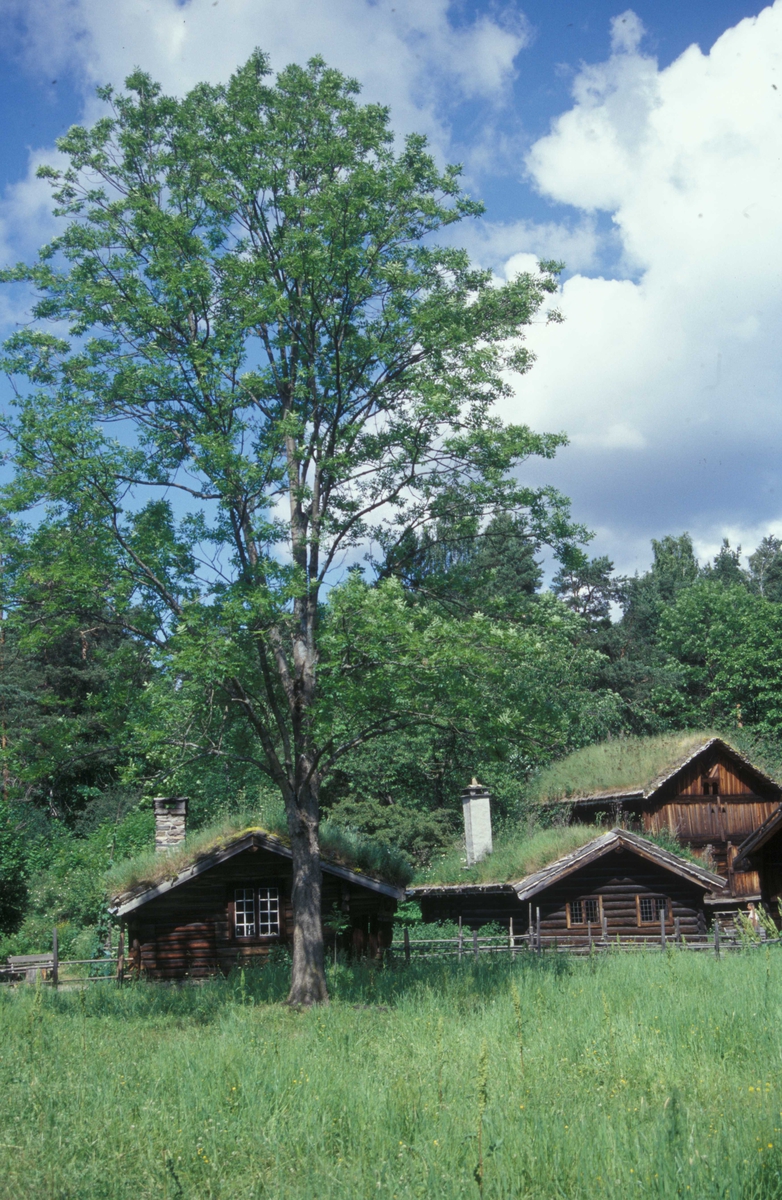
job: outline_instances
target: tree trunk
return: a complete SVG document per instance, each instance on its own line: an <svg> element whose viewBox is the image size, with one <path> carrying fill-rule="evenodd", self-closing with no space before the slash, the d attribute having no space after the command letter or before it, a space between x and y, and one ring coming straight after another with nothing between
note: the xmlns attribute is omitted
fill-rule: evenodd
<svg viewBox="0 0 782 1200"><path fill-rule="evenodd" d="M321 916L322 875L318 836L318 800L311 787L306 784L296 797L288 816L292 847L293 867L292 901L294 926L293 939L293 958L291 986L287 1001L290 1005L308 1007L317 1003L329 1003L325 977L323 932Z"/></svg>

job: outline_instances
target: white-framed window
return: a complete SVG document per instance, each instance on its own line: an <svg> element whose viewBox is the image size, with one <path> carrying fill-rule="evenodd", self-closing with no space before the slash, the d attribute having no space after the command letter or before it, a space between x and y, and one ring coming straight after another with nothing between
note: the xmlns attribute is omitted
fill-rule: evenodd
<svg viewBox="0 0 782 1200"><path fill-rule="evenodd" d="M235 932L237 937L250 937L255 936L256 925L255 920L255 890L251 888L235 889Z"/></svg>
<svg viewBox="0 0 782 1200"><path fill-rule="evenodd" d="M238 939L259 936L277 936L280 932L280 906L279 887L260 887L258 888L236 888L234 894L234 918L235 934Z"/></svg>
<svg viewBox="0 0 782 1200"><path fill-rule="evenodd" d="M277 935L280 929L279 914L279 889L273 887L257 888L258 904L258 926L260 935Z"/></svg>

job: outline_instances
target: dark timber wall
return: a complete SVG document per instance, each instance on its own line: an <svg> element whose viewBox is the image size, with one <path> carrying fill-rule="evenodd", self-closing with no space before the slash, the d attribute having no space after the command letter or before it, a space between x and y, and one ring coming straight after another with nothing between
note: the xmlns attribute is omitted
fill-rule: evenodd
<svg viewBox="0 0 782 1200"><path fill-rule="evenodd" d="M519 901L514 892L452 892L445 895L421 898L423 918L428 921L461 918L470 929L494 921L507 926L512 917L516 935L527 931L531 904L534 924L536 908L540 908L542 936L568 942L580 942L588 937L588 925L568 924L568 903L598 897L600 917L593 927L593 937L602 933L602 915L605 919L609 937L660 939L660 919L639 923L641 897L664 899L667 933L672 937L678 917L680 932L687 937L706 933L707 917L703 902L703 889L627 850L612 851L537 894L531 901Z"/></svg>
<svg viewBox="0 0 782 1200"><path fill-rule="evenodd" d="M271 946L289 943L292 937L291 860L255 846L203 872L200 876L145 904L126 918L130 968L156 979L201 977L220 972L227 973L233 966L265 959ZM340 946L358 956L373 955L391 942L395 900L324 872L322 911L327 920L335 908L349 928L339 935ZM234 926L234 893L236 888L278 887L280 895L280 935L236 938ZM335 937L326 923L326 943L333 948Z"/></svg>

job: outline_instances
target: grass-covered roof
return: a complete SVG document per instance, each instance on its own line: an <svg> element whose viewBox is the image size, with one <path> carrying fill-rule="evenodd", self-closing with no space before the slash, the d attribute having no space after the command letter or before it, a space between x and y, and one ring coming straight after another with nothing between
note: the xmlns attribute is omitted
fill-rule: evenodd
<svg viewBox="0 0 782 1200"><path fill-rule="evenodd" d="M230 818L188 836L183 843L163 854L156 853L152 850L115 864L107 873L107 891L114 900L158 885L177 876L200 861L208 858L248 834L257 832L289 848L290 840L282 817L264 814L263 825L251 814ZM325 821L320 830L321 853L324 861L399 887L404 887L412 879L413 869L400 851Z"/></svg>
<svg viewBox="0 0 782 1200"><path fill-rule="evenodd" d="M517 834L502 836L495 840L493 852L472 867L466 868L463 848L457 848L436 860L429 869L416 875L412 888L426 888L453 885L496 885L513 884L550 866L558 860L579 850L590 842L608 833L606 826L594 824L558 825L525 833L520 830ZM644 833L643 838L671 854L702 867L703 863L689 848L680 844L674 835L666 831L656 833Z"/></svg>
<svg viewBox="0 0 782 1200"><path fill-rule="evenodd" d="M711 731L686 731L645 737L621 737L583 748L554 763L531 781L528 791L530 797L544 803L615 794L648 793L656 783L672 773L696 753L700 747L719 735Z"/></svg>
<svg viewBox="0 0 782 1200"><path fill-rule="evenodd" d="M494 852L468 869L465 865L464 849L460 846L435 860L428 869L417 874L413 884L426 886L452 884L499 884L515 882L579 848L605 831L603 827L580 824L539 829L529 834L520 833L495 839Z"/></svg>

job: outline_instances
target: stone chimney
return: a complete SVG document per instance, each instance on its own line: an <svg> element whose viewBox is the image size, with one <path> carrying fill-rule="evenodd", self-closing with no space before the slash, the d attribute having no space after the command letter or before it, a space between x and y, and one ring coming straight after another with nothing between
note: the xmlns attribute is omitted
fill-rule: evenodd
<svg viewBox="0 0 782 1200"><path fill-rule="evenodd" d="M467 858L467 864L469 867L483 858L493 850L490 803L490 792L473 777L471 784L462 791L462 797Z"/></svg>
<svg viewBox="0 0 782 1200"><path fill-rule="evenodd" d="M155 816L155 848L157 853L165 852L181 843L185 839L188 801L186 797L157 797L153 800Z"/></svg>

